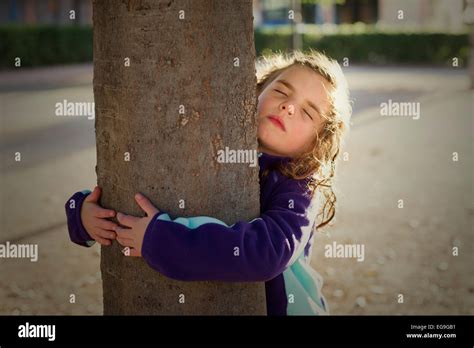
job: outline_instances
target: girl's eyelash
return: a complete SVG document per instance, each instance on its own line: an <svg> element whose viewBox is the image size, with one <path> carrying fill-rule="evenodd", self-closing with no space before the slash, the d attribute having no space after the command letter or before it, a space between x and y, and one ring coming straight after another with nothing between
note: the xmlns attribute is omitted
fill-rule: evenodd
<svg viewBox="0 0 474 348"><path fill-rule="evenodd" d="M273 90L277 92L278 92L286 96L287 95L283 92L279 90L275 89Z"/></svg>
<svg viewBox="0 0 474 348"><path fill-rule="evenodd" d="M312 121L313 119L313 117L305 110L303 111L309 116Z"/></svg>

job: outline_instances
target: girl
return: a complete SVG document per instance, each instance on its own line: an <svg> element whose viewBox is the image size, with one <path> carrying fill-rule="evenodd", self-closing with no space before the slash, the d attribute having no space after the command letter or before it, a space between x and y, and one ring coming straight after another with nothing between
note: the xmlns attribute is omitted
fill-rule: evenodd
<svg viewBox="0 0 474 348"><path fill-rule="evenodd" d="M212 217L171 218L166 212L160 211L146 198L139 193L134 197L148 216L138 217L117 213L118 222L126 228L106 219L115 215L115 211L99 207L100 188L96 187L92 193L88 191L78 192L70 198L76 201L76 210L65 204L71 241L88 247L96 241L103 245L110 245L113 238L129 249L129 256L142 256L152 268L171 278L180 280L261 281L265 282L268 315L308 315L328 313L327 305L321 293L322 279L310 266L314 230L328 224L334 218L336 197L331 186L343 135L348 128L351 111L346 81L338 63L322 54L312 50L307 54L297 51L290 54L273 54L260 62L257 90L258 137L259 147L261 216L249 222L238 222L230 226Z"/></svg>

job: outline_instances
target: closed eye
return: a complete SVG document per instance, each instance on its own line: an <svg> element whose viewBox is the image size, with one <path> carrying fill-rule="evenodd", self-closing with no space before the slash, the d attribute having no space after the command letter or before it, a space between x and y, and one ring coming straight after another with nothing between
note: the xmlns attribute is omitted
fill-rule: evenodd
<svg viewBox="0 0 474 348"><path fill-rule="evenodd" d="M303 111L309 116L312 121L313 119L313 117L305 110Z"/></svg>
<svg viewBox="0 0 474 348"><path fill-rule="evenodd" d="M286 96L288 95L283 92L279 90L275 89L273 90L275 91Z"/></svg>

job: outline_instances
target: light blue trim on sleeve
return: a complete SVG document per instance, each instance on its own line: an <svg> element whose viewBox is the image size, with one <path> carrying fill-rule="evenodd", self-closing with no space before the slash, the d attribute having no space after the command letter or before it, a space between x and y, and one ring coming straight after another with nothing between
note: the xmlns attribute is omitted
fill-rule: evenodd
<svg viewBox="0 0 474 348"><path fill-rule="evenodd" d="M87 189L80 192L83 193L81 194L87 195L91 193L93 191L91 191Z"/></svg>
<svg viewBox="0 0 474 348"><path fill-rule="evenodd" d="M168 214L161 214L155 219L157 220L173 222L178 223L188 228L192 229L196 229L202 225L211 223L218 224L229 227L227 224L222 221L215 218L210 217L206 216L200 216L187 218L181 217L172 220Z"/></svg>

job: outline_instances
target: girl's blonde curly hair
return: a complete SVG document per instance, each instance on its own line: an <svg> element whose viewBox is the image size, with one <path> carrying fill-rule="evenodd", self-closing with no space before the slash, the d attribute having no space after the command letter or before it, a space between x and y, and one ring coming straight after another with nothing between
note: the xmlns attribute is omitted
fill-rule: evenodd
<svg viewBox="0 0 474 348"><path fill-rule="evenodd" d="M274 53L268 56L260 57L257 61L257 96L274 80L285 70L295 65L300 65L308 67L326 79L331 87L328 91L330 106L329 111L322 116L325 120L322 130L316 133L310 150L284 164L279 165L277 169L285 176L295 179L306 179L312 196L319 190L321 203L319 214L321 221L316 228L324 227L334 218L336 207L336 197L333 187L333 180L335 172L336 160L339 155L345 133L349 130L349 124L352 111L347 82L340 66L336 61L317 51L311 49L306 53L297 50L290 53Z"/></svg>

